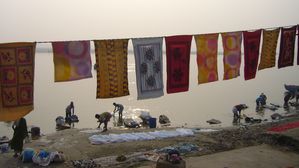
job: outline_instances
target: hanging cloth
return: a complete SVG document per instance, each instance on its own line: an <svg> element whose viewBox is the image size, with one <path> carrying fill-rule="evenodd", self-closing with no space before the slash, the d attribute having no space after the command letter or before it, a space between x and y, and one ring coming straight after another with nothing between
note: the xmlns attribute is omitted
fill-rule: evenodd
<svg viewBox="0 0 299 168"><path fill-rule="evenodd" d="M278 68L288 67L289 66L293 66L294 58L295 41L296 33L296 26L294 26L290 28L282 28L281 33L280 45L280 49L278 63Z"/></svg>
<svg viewBox="0 0 299 168"><path fill-rule="evenodd" d="M55 82L68 81L78 80L81 79L90 78L92 77L91 70L90 45L90 41L71 41L69 42L52 42L53 52L54 56L53 56L55 68L54 67L55 75Z"/></svg>
<svg viewBox="0 0 299 168"><path fill-rule="evenodd" d="M94 41L95 46L96 64L98 65L97 72L97 98L108 98L119 97L129 95L128 85L127 62L127 55L128 39L121 39L119 40L98 40Z"/></svg>
<svg viewBox="0 0 299 168"><path fill-rule="evenodd" d="M24 116L33 110L33 99L34 69L35 43L9 43L5 44L0 44L0 121L13 121L18 119Z"/></svg>
<svg viewBox="0 0 299 168"><path fill-rule="evenodd" d="M226 80L238 77L239 76L240 76L241 53L242 33L243 32L231 32L229 33L221 33L223 46L224 54L223 59L224 67L224 71L223 80Z"/></svg>
<svg viewBox="0 0 299 168"><path fill-rule="evenodd" d="M243 32L244 40L244 58L245 62L244 71L244 76L245 80L254 79L256 75L256 72L259 58L260 40L261 34L261 30L256 30L258 31L251 32L245 31Z"/></svg>
<svg viewBox="0 0 299 168"><path fill-rule="evenodd" d="M260 70L268 68L275 67L276 56L276 52L277 44L280 28L276 28L278 29L270 30L263 30L263 38L262 47L261 58L260 63L258 69Z"/></svg>
<svg viewBox="0 0 299 168"><path fill-rule="evenodd" d="M297 33L297 65L299 65L299 24L297 27L298 32Z"/></svg>
<svg viewBox="0 0 299 168"><path fill-rule="evenodd" d="M184 35L182 36L173 36L167 37L165 38L166 44L166 48L167 70L167 93L172 93L188 91L189 87L189 70L190 52L192 37L191 35Z"/></svg>
<svg viewBox="0 0 299 168"><path fill-rule="evenodd" d="M219 34L215 34L211 34L199 35L194 36L196 43L197 51L197 55L198 75L198 84L206 83L216 81L218 80L217 60L218 48L218 38Z"/></svg>
<svg viewBox="0 0 299 168"><path fill-rule="evenodd" d="M138 98L139 99L153 98L163 96L163 69L162 54L162 50L163 38L146 38L142 39L132 39L134 49L135 63L136 80L137 84Z"/></svg>

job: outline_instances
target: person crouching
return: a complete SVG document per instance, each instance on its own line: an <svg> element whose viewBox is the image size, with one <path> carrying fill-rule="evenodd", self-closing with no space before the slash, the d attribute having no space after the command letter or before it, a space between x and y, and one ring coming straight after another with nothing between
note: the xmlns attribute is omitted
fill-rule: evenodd
<svg viewBox="0 0 299 168"><path fill-rule="evenodd" d="M107 131L107 127L108 123L109 122L111 117L112 117L112 114L108 112L104 112L100 114L96 114L95 117L95 118L99 120L96 122L99 122L98 128L100 128L101 124L104 123L103 131L101 132L105 132Z"/></svg>

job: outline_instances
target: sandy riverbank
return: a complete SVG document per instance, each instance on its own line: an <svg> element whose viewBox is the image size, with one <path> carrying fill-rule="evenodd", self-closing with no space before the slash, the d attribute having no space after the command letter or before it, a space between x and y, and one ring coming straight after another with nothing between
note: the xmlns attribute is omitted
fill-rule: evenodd
<svg viewBox="0 0 299 168"><path fill-rule="evenodd" d="M29 143L25 143L24 147L28 147L36 149L36 150L43 149L50 151L63 151L66 157L66 162L61 164L50 164L50 167L72 167L72 160L92 159L110 156L115 156L132 154L135 152L144 152L162 148L167 146L171 146L180 143L190 143L195 144L201 149L197 152L189 154L183 157L200 156L225 151L263 144L265 143L269 144L273 144L272 139L267 136L263 136L267 128L271 127L280 123L299 120L298 115L290 118L282 120L278 122L270 122L245 126L237 126L226 128L219 128L219 131L215 132L207 132L195 133L194 136L169 138L161 140L138 141L117 143L98 145L92 145L88 138L93 134L80 132L83 129L71 129L60 131L40 137L38 140L33 140ZM12 151L9 153L1 154L0 161L0 167L35 167L34 163L23 163L15 158L12 157ZM165 129L168 130L172 130L176 128L160 128L158 129L128 129L124 130L118 129L113 129L101 134L106 134L113 133L117 134L122 133L150 131ZM147 164L146 162L140 162L135 165L140 165ZM126 167L126 165L122 165L121 167Z"/></svg>

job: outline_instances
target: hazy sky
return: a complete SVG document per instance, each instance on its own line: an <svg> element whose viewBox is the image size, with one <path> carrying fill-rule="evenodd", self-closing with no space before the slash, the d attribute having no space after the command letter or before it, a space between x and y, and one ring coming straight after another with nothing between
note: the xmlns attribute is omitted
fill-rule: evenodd
<svg viewBox="0 0 299 168"><path fill-rule="evenodd" d="M0 0L0 42L27 41L45 41L68 40L85 40L119 38L150 37L184 34L195 34L212 33L226 31L233 31L281 26L293 25L299 23L298 7L299 7L299 0Z"/></svg>

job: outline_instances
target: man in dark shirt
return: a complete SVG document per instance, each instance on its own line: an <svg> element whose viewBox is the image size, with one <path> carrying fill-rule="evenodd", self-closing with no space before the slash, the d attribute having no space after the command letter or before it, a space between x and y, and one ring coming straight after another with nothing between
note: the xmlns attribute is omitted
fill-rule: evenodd
<svg viewBox="0 0 299 168"><path fill-rule="evenodd" d="M112 114L108 112L104 112L101 114L96 114L95 117L96 118L98 119L99 124L98 128L100 128L101 124L104 123L103 132L106 132L107 131L107 127L108 123L109 122L111 117L112 117Z"/></svg>
<svg viewBox="0 0 299 168"><path fill-rule="evenodd" d="M240 105L235 105L232 110L233 114L234 114L234 118L239 119L241 118L241 111L244 109L248 108L248 106L244 104L238 104Z"/></svg>

